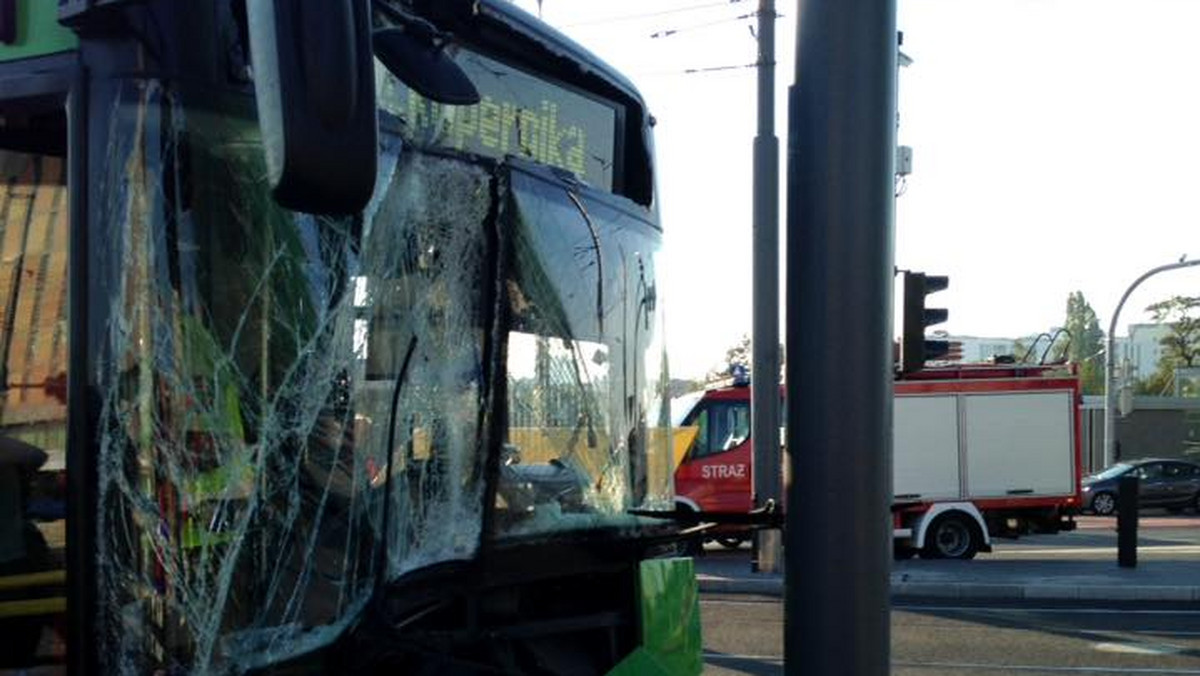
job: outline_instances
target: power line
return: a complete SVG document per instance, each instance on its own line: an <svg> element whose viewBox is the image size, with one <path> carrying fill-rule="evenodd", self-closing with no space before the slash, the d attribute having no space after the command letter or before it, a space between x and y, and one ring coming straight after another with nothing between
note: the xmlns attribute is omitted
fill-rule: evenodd
<svg viewBox="0 0 1200 676"><path fill-rule="evenodd" d="M734 64L720 66L689 68L685 69L635 72L630 73L631 76L638 77L660 77L677 76L741 70L751 68L755 68L758 64Z"/></svg>
<svg viewBox="0 0 1200 676"><path fill-rule="evenodd" d="M679 8L605 18L563 25L562 28L571 28L592 26L613 23L677 14L746 2L748 0L725 0L721 2L715 2Z"/></svg>
<svg viewBox="0 0 1200 676"><path fill-rule="evenodd" d="M669 37L676 34L692 30L751 19L756 17L756 13L748 13L737 16L714 21L686 26L681 28L661 30L651 34L650 38L660 38Z"/></svg>
<svg viewBox="0 0 1200 676"><path fill-rule="evenodd" d="M695 74L711 72L735 70L755 68L759 65L756 63L750 63L748 64L732 65L686 69L682 72L685 74Z"/></svg>

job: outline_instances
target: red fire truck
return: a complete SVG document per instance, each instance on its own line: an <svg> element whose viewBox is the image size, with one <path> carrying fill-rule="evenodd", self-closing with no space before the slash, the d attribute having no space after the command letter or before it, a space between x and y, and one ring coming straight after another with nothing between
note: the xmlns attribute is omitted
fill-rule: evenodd
<svg viewBox="0 0 1200 676"><path fill-rule="evenodd" d="M896 556L970 559L979 551L990 551L992 538L1074 529L1073 515L1080 505L1080 394L1078 377L1073 366L982 364L932 368L907 375L895 382L893 514ZM752 506L753 473L750 437L750 386L742 381L683 396L673 402L674 423L695 430L696 437L674 471L677 508L712 514L746 513ZM749 534L745 529L723 526L711 532L711 538L733 548ZM803 452L803 440L792 439L793 452Z"/></svg>

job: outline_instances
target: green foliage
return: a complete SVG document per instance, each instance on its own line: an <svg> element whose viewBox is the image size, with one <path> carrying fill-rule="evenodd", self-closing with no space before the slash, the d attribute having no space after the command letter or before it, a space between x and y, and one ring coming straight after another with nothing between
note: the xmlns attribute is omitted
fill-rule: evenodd
<svg viewBox="0 0 1200 676"><path fill-rule="evenodd" d="M1178 295L1151 305L1145 309L1156 323L1165 324L1169 327L1168 334L1159 341L1162 348L1156 372L1137 384L1136 393L1163 396L1173 394L1175 369L1200 365L1200 297Z"/></svg>
<svg viewBox="0 0 1200 676"><path fill-rule="evenodd" d="M1081 385L1084 394L1100 394L1104 392L1103 356L1105 333L1101 330L1096 313L1087 301L1080 290L1069 294L1067 302L1064 340L1057 342L1052 351L1057 360L1065 360L1079 365Z"/></svg>
<svg viewBox="0 0 1200 676"><path fill-rule="evenodd" d="M1170 328L1169 334L1160 340L1160 345L1164 348L1160 362L1167 361L1172 368L1180 366L1188 367L1195 366L1200 358L1200 315L1200 297L1175 296L1169 299L1156 303L1146 308L1156 323L1167 323Z"/></svg>
<svg viewBox="0 0 1200 676"><path fill-rule="evenodd" d="M727 349L723 360L718 366L706 374L705 383L709 384L721 381L730 377L734 366L742 366L748 374L752 372L752 340L749 334L743 334L736 344ZM786 356L785 345L779 343L778 351L781 379L786 363Z"/></svg>
<svg viewBox="0 0 1200 676"><path fill-rule="evenodd" d="M707 374L706 381L710 383L719 381L729 377L735 364L743 367L749 372L751 368L752 356L752 342L749 334L743 334L736 344L726 350L725 357L719 366Z"/></svg>
<svg viewBox="0 0 1200 676"><path fill-rule="evenodd" d="M1014 341L1013 354L1019 363L1040 363L1044 360L1051 363L1070 362L1079 365L1081 387L1084 394L1102 394L1104 389L1103 354L1105 333L1100 329L1098 317L1080 290L1069 294L1067 301L1065 319L1063 326L1027 340L1019 339Z"/></svg>
<svg viewBox="0 0 1200 676"><path fill-rule="evenodd" d="M1134 394L1144 396L1169 396L1172 392L1174 375L1173 370L1163 370L1160 360L1160 367L1155 373L1143 379L1137 380L1134 384Z"/></svg>
<svg viewBox="0 0 1200 676"><path fill-rule="evenodd" d="M1014 339L1011 353L1014 357L1017 363L1029 363L1037 361L1037 357L1030 351L1031 341L1027 342L1022 339Z"/></svg>

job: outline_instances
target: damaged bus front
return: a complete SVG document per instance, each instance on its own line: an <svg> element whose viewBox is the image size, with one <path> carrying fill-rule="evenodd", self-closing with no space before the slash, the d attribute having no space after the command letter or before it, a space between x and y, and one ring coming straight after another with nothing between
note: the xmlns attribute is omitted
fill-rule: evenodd
<svg viewBox="0 0 1200 676"><path fill-rule="evenodd" d="M20 529L43 536L13 559L17 595L0 597L0 623L16 617L33 638L0 669L52 661L104 673L354 672L384 666L464 673L675 673L700 671L697 603L690 561L666 558L679 534L671 525L630 515L631 510L670 510L673 501L661 300L661 233L654 201L650 119L636 91L620 76L536 20L501 2L191 2L60 2L57 16L38 2L16 2L17 19L41 30L0 49L0 154L4 259L15 271L3 285L6 377L0 434L65 459L70 505L54 527L22 503L4 506ZM355 64L320 27L327 14L366 26L374 46L367 76L339 83L272 40L299 39L334 63ZM310 122L327 131L359 113L318 98L340 88L371 104L370 166L343 163L365 142L353 123L344 146L294 139ZM297 68L309 75L305 97L287 90ZM310 105L312 121L285 106Z"/></svg>

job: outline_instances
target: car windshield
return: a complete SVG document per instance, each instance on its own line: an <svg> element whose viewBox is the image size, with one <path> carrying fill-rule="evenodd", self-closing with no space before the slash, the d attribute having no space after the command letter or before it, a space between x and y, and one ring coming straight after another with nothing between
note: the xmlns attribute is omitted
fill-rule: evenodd
<svg viewBox="0 0 1200 676"><path fill-rule="evenodd" d="M1097 480L1103 480L1115 478L1124 474L1134 467L1131 464L1121 463L1107 468L1101 472L1092 476L1091 478Z"/></svg>

